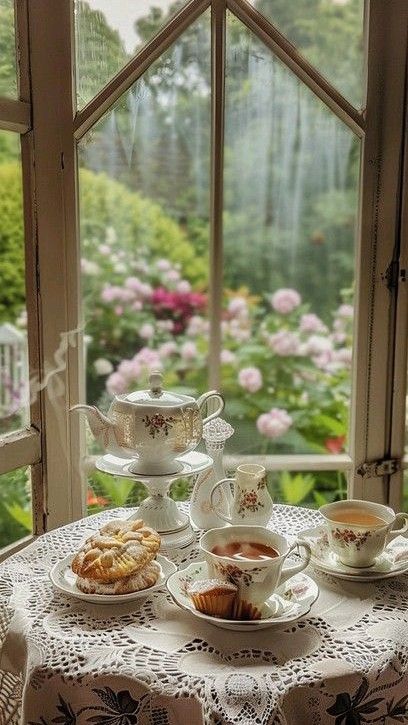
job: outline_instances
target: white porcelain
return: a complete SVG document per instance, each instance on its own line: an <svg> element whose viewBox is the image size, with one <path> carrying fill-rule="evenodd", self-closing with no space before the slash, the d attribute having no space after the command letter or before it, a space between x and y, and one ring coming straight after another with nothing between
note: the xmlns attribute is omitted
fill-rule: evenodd
<svg viewBox="0 0 408 725"><path fill-rule="evenodd" d="M204 394L196 401L193 397L178 393L167 392L162 389L162 376L160 372L153 372L149 377L150 388L146 390L115 396L107 415L102 414L95 406L76 405L70 410L79 410L86 414L94 436L106 451L116 456L134 458L132 465L132 472L148 476L169 474L180 472L181 468L180 457L196 448L202 437L203 423L217 417L224 409L224 400L218 392L210 391ZM201 408L212 399L219 401L217 410L202 420Z"/></svg>
<svg viewBox="0 0 408 725"><path fill-rule="evenodd" d="M342 564L356 568L361 567L365 568L374 564L376 558L381 554L388 543L398 536L408 531L408 514L404 513L397 514L389 507L384 505L366 501L349 499L324 505L319 510L325 520L330 548L335 553ZM343 523L336 520L336 514L342 513L357 509L375 516L383 520L386 524L377 526ZM394 529L395 524L399 524L399 528Z"/></svg>
<svg viewBox="0 0 408 725"><path fill-rule="evenodd" d="M373 565L367 568L355 568L342 564L335 553L330 549L327 531L325 525L321 525L303 530L298 535L299 539L308 543L312 553L310 564L316 569L325 573L341 579L363 582L374 581L402 575L408 571L408 539L400 536L391 541L376 559Z"/></svg>
<svg viewBox="0 0 408 725"><path fill-rule="evenodd" d="M176 605L189 612L198 619L204 620L214 626L234 631L249 632L272 627L281 627L286 626L305 616L318 596L319 592L318 586L310 577L303 573L297 574L288 582L277 588L276 592L263 605L261 611L261 619L240 621L219 618L202 613L196 610L186 590L188 585L194 581L208 578L210 574L207 562L199 561L191 564L185 569L177 571L167 579L167 588Z"/></svg>
<svg viewBox="0 0 408 725"><path fill-rule="evenodd" d="M155 585L139 591L120 595L92 594L85 593L78 589L76 585L77 575L72 571L71 566L74 554L70 554L62 560L56 563L49 572L50 579L54 587L59 591L67 595L83 601L100 604L120 604L145 598L151 593L164 587L169 576L173 574L177 571L176 565L164 556L160 555L157 556L157 561L161 568L161 572Z"/></svg>
<svg viewBox="0 0 408 725"><path fill-rule="evenodd" d="M284 537L264 527L256 526L232 526L225 528L213 529L203 534L200 540L200 548L207 562L211 577L218 578L234 583L238 588L238 595L241 601L249 603L256 606L264 602L285 582L303 570L308 565L311 554L310 546L304 542L294 542L291 546ZM280 555L272 559L258 560L242 558L238 559L214 554L212 550L215 546L238 542L254 542L264 544L278 551ZM290 553L303 547L305 552L299 564L283 566Z"/></svg>
<svg viewBox="0 0 408 725"><path fill-rule="evenodd" d="M167 538L167 547L186 546L187 539L190 543L194 539L188 516L181 511L176 503L168 494L171 483L181 477L187 478L195 476L199 473L210 468L213 460L206 454L193 451L178 459L180 466L180 472L159 476L146 476L131 473L133 460L120 458L109 454L97 458L95 466L98 470L116 476L124 477L144 483L150 495L140 504L136 517L143 518L146 523ZM190 530L178 536L168 536L171 534L186 529L187 526Z"/></svg>
<svg viewBox="0 0 408 725"><path fill-rule="evenodd" d="M211 492L210 501L216 515L228 523L241 524L266 525L271 517L273 507L273 503L267 488L266 470L263 466L256 464L242 464L237 467L235 478L224 478L216 484ZM217 503L218 489L228 483L234 483L234 497L228 514Z"/></svg>
<svg viewBox="0 0 408 725"><path fill-rule="evenodd" d="M234 428L224 420L219 418L203 425L203 437L207 452L213 460L213 464L210 469L201 473L196 479L190 499L190 518L196 527L205 531L210 529L227 525L216 513L211 503L210 496L215 484L225 478L225 473L223 465L223 456L225 443L234 434ZM216 503L220 510L227 514L232 504L232 496L230 486L225 482L222 486L218 487Z"/></svg>

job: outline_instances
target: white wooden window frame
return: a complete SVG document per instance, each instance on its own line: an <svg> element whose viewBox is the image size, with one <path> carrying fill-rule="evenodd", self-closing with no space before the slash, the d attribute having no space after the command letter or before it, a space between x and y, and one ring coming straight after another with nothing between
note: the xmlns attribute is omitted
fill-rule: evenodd
<svg viewBox="0 0 408 725"><path fill-rule="evenodd" d="M34 381L48 379L49 385L37 391L31 407L31 428L0 439L0 473L24 465L32 464L34 535L85 515L82 432L77 416L69 416L69 406L84 399L84 382L80 282L76 143L205 9L211 8L212 58L212 135L210 279L211 321L210 384L218 386L222 287L222 257L223 145L225 98L225 50L226 10L231 11L362 140L360 218L356 248L356 303L349 454L325 455L267 456L264 461L270 470L342 470L348 474L349 495L398 504L401 493L401 474L379 478L363 478L357 471L363 462L403 456L403 422L405 413L407 298L406 283L386 284L390 261L406 263L407 197L402 195L407 176L405 112L408 6L405 0L366 0L367 96L364 113L353 107L296 49L269 21L244 0L190 0L85 107L77 111L74 84L74 0L15 0L19 79L19 100L0 99L0 127L21 134L26 238L26 278L29 338L30 376Z"/></svg>

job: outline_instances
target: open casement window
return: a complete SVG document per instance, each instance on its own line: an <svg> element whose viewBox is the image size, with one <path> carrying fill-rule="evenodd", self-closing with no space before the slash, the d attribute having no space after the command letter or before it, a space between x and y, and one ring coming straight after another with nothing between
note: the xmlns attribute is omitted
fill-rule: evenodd
<svg viewBox="0 0 408 725"><path fill-rule="evenodd" d="M406 379L406 211L402 203L405 180L405 111L408 8L405 1L319 0L289 3L283 0L200 0L180 1L37 0L27 3L16 1L20 91L12 53L8 59L9 88L0 87L0 133L21 134L26 240L26 299L32 387L32 430L8 436L1 473L34 463L35 532L58 525L107 505L137 503L143 490L128 480L111 480L94 471L96 449L77 414L69 415L70 405L85 400L106 410L112 394L146 386L149 369L162 367L167 388L180 388L197 396L211 386L225 393L227 417L236 430L225 451L228 469L245 459L265 463L275 500L319 506L325 497L356 496L401 505ZM24 300L19 305L7 322L18 330ZM398 462L381 468L369 464L391 459ZM0 0L0 6L13 14L11 2Z"/></svg>

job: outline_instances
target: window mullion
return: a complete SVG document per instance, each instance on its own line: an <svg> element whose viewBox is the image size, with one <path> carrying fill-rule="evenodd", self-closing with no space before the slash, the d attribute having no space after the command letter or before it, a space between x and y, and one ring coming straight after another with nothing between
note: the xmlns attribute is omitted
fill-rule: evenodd
<svg viewBox="0 0 408 725"><path fill-rule="evenodd" d="M209 309L210 319L209 364L209 383L211 388L220 388L221 319L222 309L223 281L223 209L224 133L225 111L225 55L226 33L226 5L225 0L213 0L211 10L211 36L212 107L211 148L211 168L210 249L209 262L210 266L209 277L210 303Z"/></svg>
<svg viewBox="0 0 408 725"><path fill-rule="evenodd" d="M388 424L391 415L392 359L390 353L395 343L395 320L393 315L395 290L387 284L386 271L393 257L394 243L398 233L400 162L403 134L404 108L404 73L396 71L405 67L407 47L406 30L408 19L408 8L405 2L385 4L379 0L371 0L369 11L367 105L366 109L367 127L363 150L361 187L360 242L357 252L357 305L356 309L351 432L351 453L356 469L366 461L380 460L389 456ZM355 473L351 483L350 492L352 496L388 502L388 482L386 478L363 478Z"/></svg>

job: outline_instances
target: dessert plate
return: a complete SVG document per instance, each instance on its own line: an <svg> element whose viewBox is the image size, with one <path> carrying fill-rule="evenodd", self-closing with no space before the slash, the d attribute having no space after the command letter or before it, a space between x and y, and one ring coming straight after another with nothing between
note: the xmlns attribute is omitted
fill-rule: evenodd
<svg viewBox="0 0 408 725"><path fill-rule="evenodd" d="M230 630L247 632L277 626L281 627L289 624L306 615L319 594L318 586L311 578L302 572L293 577L276 590L275 594L267 600L263 606L262 618L258 620L238 620L224 619L205 614L195 609L193 604L187 593L187 586L197 580L208 578L208 567L205 561L191 563L186 569L177 571L168 578L166 586L175 604L181 608L190 612L193 616L206 621L217 627Z"/></svg>
<svg viewBox="0 0 408 725"><path fill-rule="evenodd" d="M130 602L148 596L150 593L162 588L165 584L169 576L177 571L176 565L164 556L158 555L156 559L160 566L161 570L158 580L153 586L138 591L120 595L94 594L85 593L78 589L76 585L76 576L70 567L75 554L70 554L62 560L56 563L49 572L50 579L55 588L61 592L68 595L84 601L100 604L116 604Z"/></svg>
<svg viewBox="0 0 408 725"><path fill-rule="evenodd" d="M309 543L312 553L310 564L319 570L336 577L356 581L375 581L400 575L408 571L408 539L400 536L391 541L372 566L365 568L354 568L341 563L335 553L330 550L326 529L323 525L300 531L298 538Z"/></svg>
<svg viewBox="0 0 408 725"><path fill-rule="evenodd" d="M183 477L197 474L211 466L213 460L208 455L193 451L175 459L181 464L181 470L165 475L145 475L132 473L131 468L135 463L137 457L131 459L121 458L110 454L106 454L97 458L95 464L97 469L101 471L112 475L125 477L142 482L148 482L153 479L158 481L161 479L168 481L176 480Z"/></svg>

